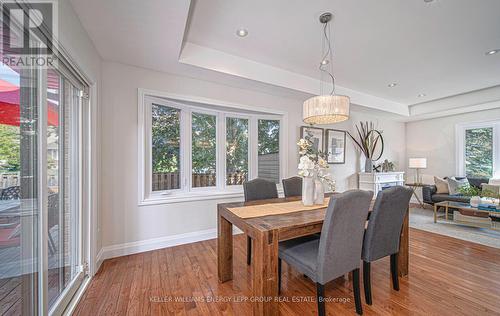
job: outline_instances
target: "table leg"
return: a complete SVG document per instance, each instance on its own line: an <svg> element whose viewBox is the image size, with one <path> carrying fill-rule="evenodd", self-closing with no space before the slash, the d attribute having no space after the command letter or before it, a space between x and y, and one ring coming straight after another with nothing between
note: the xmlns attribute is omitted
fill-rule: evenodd
<svg viewBox="0 0 500 316"><path fill-rule="evenodd" d="M219 214L218 215L218 235L217 242L218 264L218 278L220 283L232 280L233 276L233 244L232 223Z"/></svg>
<svg viewBox="0 0 500 316"><path fill-rule="evenodd" d="M437 223L437 206L438 205L434 204L434 223Z"/></svg>
<svg viewBox="0 0 500 316"><path fill-rule="evenodd" d="M414 188L413 193L417 200L420 206L425 209L425 206L418 196L415 189Z"/></svg>
<svg viewBox="0 0 500 316"><path fill-rule="evenodd" d="M409 211L407 211L403 224L400 237L400 242L398 260L398 266L399 276L404 276L408 275L409 257Z"/></svg>
<svg viewBox="0 0 500 316"><path fill-rule="evenodd" d="M252 264L253 270L253 300L253 315L279 315L279 306L276 300L278 296L278 235L276 231L267 231L265 232L259 232L259 235L253 239L253 260Z"/></svg>

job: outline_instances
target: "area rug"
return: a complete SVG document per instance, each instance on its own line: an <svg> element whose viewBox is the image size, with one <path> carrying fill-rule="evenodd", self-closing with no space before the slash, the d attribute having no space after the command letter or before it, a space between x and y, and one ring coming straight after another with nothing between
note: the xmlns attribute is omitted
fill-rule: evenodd
<svg viewBox="0 0 500 316"><path fill-rule="evenodd" d="M500 231L471 227L449 223L433 223L433 211L428 209L416 208L410 208L410 227L426 231L451 237L476 243L500 249Z"/></svg>

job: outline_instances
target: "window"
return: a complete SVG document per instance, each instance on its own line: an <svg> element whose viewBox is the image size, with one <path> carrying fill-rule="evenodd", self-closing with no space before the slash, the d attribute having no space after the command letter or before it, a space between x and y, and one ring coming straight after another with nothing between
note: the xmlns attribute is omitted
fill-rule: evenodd
<svg viewBox="0 0 500 316"><path fill-rule="evenodd" d="M180 183L179 175L180 167L180 110L175 108L156 104L152 104L152 132L151 136L152 140L152 170L153 174L152 181L152 191L158 191L180 189Z"/></svg>
<svg viewBox="0 0 500 316"><path fill-rule="evenodd" d="M242 193L242 185L245 181L259 177L279 183L284 170L283 155L283 144L280 131L283 125L284 115L280 113L269 113L248 111L220 105L184 101L148 94L140 90L139 101L140 124L139 128L141 169L139 194L140 204L161 203L171 201L180 201L238 195Z"/></svg>
<svg viewBox="0 0 500 316"><path fill-rule="evenodd" d="M211 187L216 186L217 174L217 169L216 165L217 161L216 130L217 117L213 115L198 113L192 113L192 187Z"/></svg>
<svg viewBox="0 0 500 316"><path fill-rule="evenodd" d="M226 122L226 185L240 185L247 180L248 172L248 119L236 118L227 117Z"/></svg>
<svg viewBox="0 0 500 316"><path fill-rule="evenodd" d="M500 147L495 145L497 143L500 122L488 122L484 123L462 124L457 125L457 174L469 177L482 177L487 178L500 176L500 168L498 159L500 155L499 151Z"/></svg>
<svg viewBox="0 0 500 316"><path fill-rule="evenodd" d="M280 164L279 157L279 136L280 124L279 120L262 120L261 118L258 122L258 177L277 183L280 182L279 168Z"/></svg>
<svg viewBox="0 0 500 316"><path fill-rule="evenodd" d="M487 127L485 128L474 128L465 130L465 173L467 177L492 177L493 173L493 127Z"/></svg>

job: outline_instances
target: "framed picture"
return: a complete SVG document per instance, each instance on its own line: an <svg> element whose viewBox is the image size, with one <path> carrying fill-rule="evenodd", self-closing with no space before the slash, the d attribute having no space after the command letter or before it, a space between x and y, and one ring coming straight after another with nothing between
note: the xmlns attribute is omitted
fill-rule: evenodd
<svg viewBox="0 0 500 316"><path fill-rule="evenodd" d="M305 138L307 137L313 144L313 148L319 151L323 151L324 146L324 142L323 137L324 131L322 128L318 128L306 126L302 126L301 129L300 136L301 138Z"/></svg>
<svg viewBox="0 0 500 316"><path fill-rule="evenodd" d="M325 130L326 142L326 147L325 152L327 156L327 162L330 164L345 164L345 156L346 132L341 130L327 129Z"/></svg>

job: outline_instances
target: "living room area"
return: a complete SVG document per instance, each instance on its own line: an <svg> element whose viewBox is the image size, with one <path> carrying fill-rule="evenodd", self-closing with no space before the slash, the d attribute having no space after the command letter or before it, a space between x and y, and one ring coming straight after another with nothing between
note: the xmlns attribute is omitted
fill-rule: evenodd
<svg viewBox="0 0 500 316"><path fill-rule="evenodd" d="M446 117L407 123L407 157L422 157L421 165L417 164L409 170L414 175L409 182L418 183L414 190L418 197L417 208L411 209L410 223L411 227L470 241L500 249L500 222L498 209L500 195L499 166L498 128L500 111L493 109L464 114L447 116Z"/></svg>

